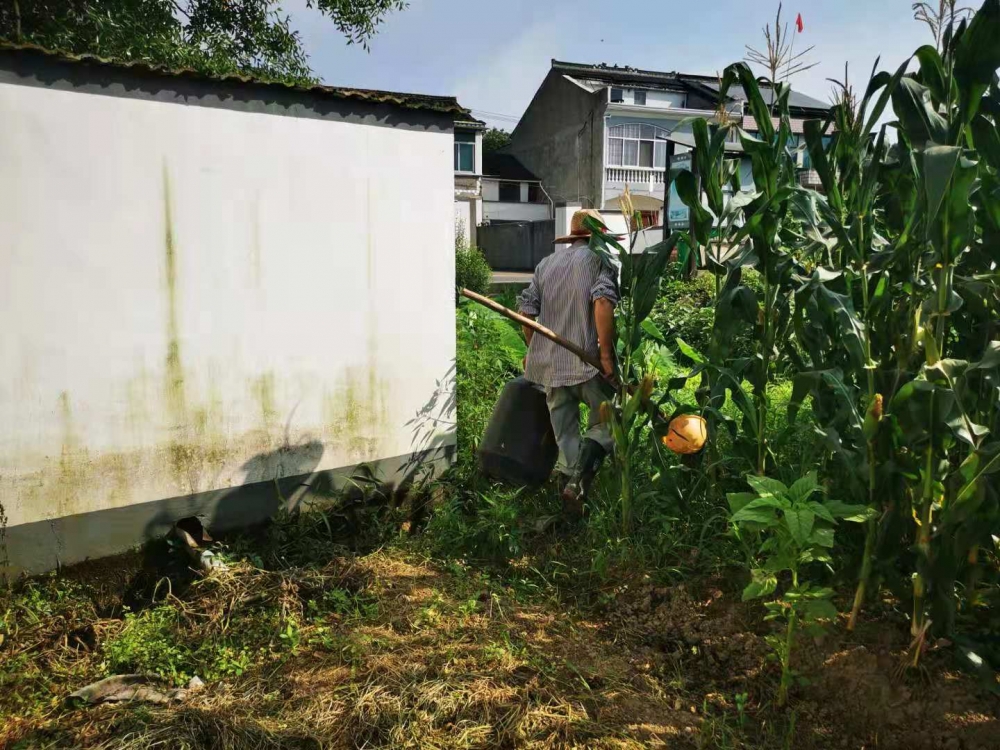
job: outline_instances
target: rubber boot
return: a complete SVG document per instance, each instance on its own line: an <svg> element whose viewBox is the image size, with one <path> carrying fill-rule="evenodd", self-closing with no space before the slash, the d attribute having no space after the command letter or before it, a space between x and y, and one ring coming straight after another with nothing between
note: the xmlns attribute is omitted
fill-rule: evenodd
<svg viewBox="0 0 1000 750"><path fill-rule="evenodd" d="M582 518L584 511L584 502L592 486L595 477L607 452L600 444L590 438L585 438L582 443L578 460L574 472L561 494L564 515L573 520Z"/></svg>

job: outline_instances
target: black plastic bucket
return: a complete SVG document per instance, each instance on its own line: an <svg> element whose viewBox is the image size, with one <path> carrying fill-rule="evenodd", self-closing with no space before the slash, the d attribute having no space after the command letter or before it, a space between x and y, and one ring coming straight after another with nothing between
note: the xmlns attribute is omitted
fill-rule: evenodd
<svg viewBox="0 0 1000 750"><path fill-rule="evenodd" d="M542 484L550 476L558 457L558 449L550 420L544 392L542 388L519 376L506 384L496 405L479 450L480 467L484 473L498 480L518 485L534 486Z"/></svg>

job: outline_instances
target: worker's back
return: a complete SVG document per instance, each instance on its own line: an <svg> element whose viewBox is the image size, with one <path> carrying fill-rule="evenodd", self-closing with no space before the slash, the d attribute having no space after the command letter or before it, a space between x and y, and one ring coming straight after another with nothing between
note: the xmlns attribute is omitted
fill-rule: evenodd
<svg viewBox="0 0 1000 750"><path fill-rule="evenodd" d="M596 359L599 353L598 340L593 311L593 302L609 286L614 294L614 280L610 271L603 267L600 258L590 250L586 240L580 240L567 247L558 249L540 263L535 272L533 282L521 296L521 310L529 314L535 314L539 323L582 348ZM574 354L544 337L534 336L531 342L525 374L530 381L549 387L573 385L585 382L597 374L596 370L582 361Z"/></svg>

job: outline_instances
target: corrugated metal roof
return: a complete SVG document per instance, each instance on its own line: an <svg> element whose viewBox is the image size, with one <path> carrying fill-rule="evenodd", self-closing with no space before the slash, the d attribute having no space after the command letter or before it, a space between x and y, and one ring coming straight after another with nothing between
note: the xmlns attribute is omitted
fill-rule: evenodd
<svg viewBox="0 0 1000 750"><path fill-rule="evenodd" d="M436 111L460 116L463 120L471 118L470 112L459 104L454 97L432 96L406 93L331 86L323 84L292 84L236 74L216 75L188 68L173 68L146 61L116 61L88 54L78 55L28 44L17 44L0 41L0 55L39 55L51 59L74 63L95 65L157 75L167 78L178 78L230 84L242 84L286 90L338 99L350 99L374 103L389 104L408 109Z"/></svg>

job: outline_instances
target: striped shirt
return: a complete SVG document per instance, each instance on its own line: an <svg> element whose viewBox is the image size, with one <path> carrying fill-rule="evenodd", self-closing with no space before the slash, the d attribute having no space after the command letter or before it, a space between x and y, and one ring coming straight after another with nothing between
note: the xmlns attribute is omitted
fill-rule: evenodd
<svg viewBox="0 0 1000 750"><path fill-rule="evenodd" d="M599 257L591 251L586 240L579 240L542 260L535 270L532 282L519 298L519 309L524 314L536 317L538 322L598 358L599 354L598 338L592 304L599 298L607 299L613 304L617 304L619 297L614 273L602 265ZM548 387L577 385L593 378L599 372L569 351L541 335L533 335L529 349L525 377L532 382Z"/></svg>

